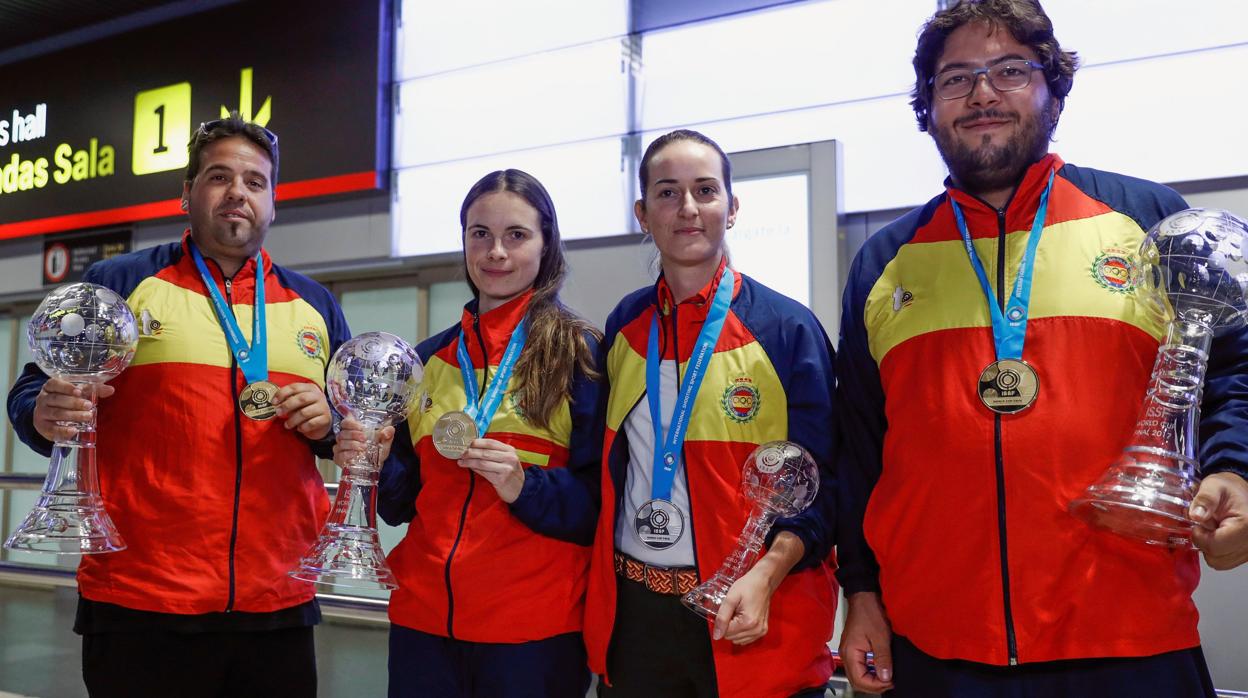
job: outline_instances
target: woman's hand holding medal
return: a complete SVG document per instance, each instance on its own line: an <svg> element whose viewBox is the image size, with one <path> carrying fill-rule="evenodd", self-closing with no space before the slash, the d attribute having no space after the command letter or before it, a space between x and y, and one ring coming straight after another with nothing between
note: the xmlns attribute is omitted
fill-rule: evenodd
<svg viewBox="0 0 1248 698"><path fill-rule="evenodd" d="M464 455L456 461L458 465L480 475L490 483L504 502L510 504L517 499L522 489L525 479L523 467L514 448L507 444L490 438L479 438L472 441Z"/></svg>

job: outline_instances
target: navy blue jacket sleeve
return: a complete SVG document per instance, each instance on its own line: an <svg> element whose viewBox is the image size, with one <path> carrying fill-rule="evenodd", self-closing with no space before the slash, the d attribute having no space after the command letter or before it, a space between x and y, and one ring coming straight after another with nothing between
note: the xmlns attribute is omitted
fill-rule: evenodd
<svg viewBox="0 0 1248 698"><path fill-rule="evenodd" d="M411 521L416 513L415 502L421 488L419 462L412 443L409 425L406 421L396 426L396 432L388 458L383 462L379 479L377 503L378 514L387 523L393 526L398 526Z"/></svg>
<svg viewBox="0 0 1248 698"><path fill-rule="evenodd" d="M1219 472L1233 472L1248 480L1248 328L1242 327L1216 337L1212 344L1201 409L1200 434L1200 459L1203 476Z"/></svg>
<svg viewBox="0 0 1248 698"><path fill-rule="evenodd" d="M833 462L836 446L833 426L835 378L833 360L834 353L827 335L812 313L802 308L784 326L784 349L774 358L782 363L779 372L783 378L787 401L788 439L804 447L812 456L819 468L820 486L814 502L804 511L793 517L776 519L768 535L768 546L781 531L788 531L800 538L804 545L804 556L793 566L793 571L816 567L828 558L834 542L836 507L836 477Z"/></svg>
<svg viewBox="0 0 1248 698"><path fill-rule="evenodd" d="M33 424L33 414L37 396L48 379L47 375L33 363L28 363L9 392L7 404L9 418L19 439L33 450L45 456L51 456L52 443L36 431Z"/></svg>
<svg viewBox="0 0 1248 698"><path fill-rule="evenodd" d="M513 514L535 532L556 539L586 546L592 544L600 505L601 454L605 419L605 392L602 381L591 380L577 370L570 398L572 428L567 467L560 468L529 467L525 469L525 479L520 495L509 507ZM598 371L605 372L598 340L587 333L585 337L594 356L599 357Z"/></svg>
<svg viewBox="0 0 1248 698"><path fill-rule="evenodd" d="M864 536L863 521L867 503L882 471L882 455L884 435L887 427L884 411L884 396L877 365L870 352L864 320L865 302L871 285L862 279L863 253L852 264L843 300L839 349L837 360L837 430L841 441L836 465L838 477L837 577L847 595L863 591L879 591L878 564Z"/></svg>

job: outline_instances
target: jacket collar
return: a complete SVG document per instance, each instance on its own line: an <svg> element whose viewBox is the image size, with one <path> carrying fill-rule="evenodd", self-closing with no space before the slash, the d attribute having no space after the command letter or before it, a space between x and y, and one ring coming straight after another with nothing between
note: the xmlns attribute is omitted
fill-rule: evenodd
<svg viewBox="0 0 1248 698"><path fill-rule="evenodd" d="M520 295L495 308L483 313L478 313L479 301L474 299L466 304L462 313L460 325L475 365L482 360L480 353L480 342L477 338L477 327L484 342L489 356L495 359L500 358L506 347L516 326L525 315L534 291L530 289Z"/></svg>
<svg viewBox="0 0 1248 698"><path fill-rule="evenodd" d="M694 309L694 315L704 318L709 311L710 304L720 278L725 273L733 274L733 284L738 286L737 273L727 266L727 254L721 260L719 266L708 283L692 296L680 302L682 314L686 307ZM661 275L655 285L656 297L656 304L663 315L670 315L677 303L665 277ZM733 297L737 294L738 289L734 288Z"/></svg>
<svg viewBox="0 0 1248 698"><path fill-rule="evenodd" d="M254 289L256 272L256 261L253 256L245 262L230 280L237 294L249 289ZM198 277L198 272L191 253L192 236L189 227L184 232L181 242L182 263L188 265L190 273ZM216 261L204 255L206 265L218 286L223 288L225 279L220 266ZM272 274L272 262L267 252L262 248L260 252L260 258L265 276Z"/></svg>
<svg viewBox="0 0 1248 698"><path fill-rule="evenodd" d="M1051 170L1058 170L1065 164L1057 153L1049 153L1028 167L1016 190L1005 206L1008 213L1017 206L1035 208L1048 180L1048 176ZM995 214L996 210L981 199L954 185L950 177L946 177L945 184L948 194L957 201L959 205L968 210L978 209L988 211Z"/></svg>
<svg viewBox="0 0 1248 698"><path fill-rule="evenodd" d="M1065 164L1057 154L1050 152L1027 168L1022 179L1002 212L1004 214L1006 231L1029 230L1039 205L1039 199L1047 184L1050 172L1061 169ZM955 186L950 178L946 178L945 184L948 197L956 201L963 210L972 236L977 237L998 232L998 211L981 199Z"/></svg>

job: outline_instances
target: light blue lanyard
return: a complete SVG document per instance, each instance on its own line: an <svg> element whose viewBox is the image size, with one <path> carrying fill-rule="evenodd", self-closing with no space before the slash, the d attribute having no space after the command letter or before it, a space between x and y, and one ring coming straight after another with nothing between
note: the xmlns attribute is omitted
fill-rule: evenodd
<svg viewBox="0 0 1248 698"><path fill-rule="evenodd" d="M210 298L216 315L225 335L228 344L248 384L268 380L267 353L267 335L265 317L265 293L264 274L261 253L257 252L255 259L256 273L253 312L253 328L252 345L248 347L236 318L217 287L202 255L192 240L189 245L191 253Z"/></svg>
<svg viewBox="0 0 1248 698"><path fill-rule="evenodd" d="M996 300L983 265L976 252L961 209L953 197L949 198L970 263L977 276L990 308L995 348L997 359L1021 359L1023 354L1035 257L1043 231L1049 197L1055 174L1055 169L1049 175L1048 182L1040 198L1024 256L1020 263L1015 283L1003 313Z"/></svg>
<svg viewBox="0 0 1248 698"><path fill-rule="evenodd" d="M462 375L466 397L464 412L473 418L477 426L477 433L480 437L485 435L500 404L511 374L527 339L526 318L522 318L515 328L494 376L487 387L483 400L479 400L477 381L471 358L466 348L466 339L461 327L457 355Z"/></svg>
<svg viewBox="0 0 1248 698"><path fill-rule="evenodd" d="M694 399L705 376L730 306L734 285L734 274L729 268L725 267L717 285L712 305L697 340L681 384L667 437L663 438L661 415L661 387L658 315L659 309L655 309L651 324L647 352L646 387L655 445L653 463L652 498L670 500L677 465L687 430L689 417ZM675 353L679 363L679 347Z"/></svg>

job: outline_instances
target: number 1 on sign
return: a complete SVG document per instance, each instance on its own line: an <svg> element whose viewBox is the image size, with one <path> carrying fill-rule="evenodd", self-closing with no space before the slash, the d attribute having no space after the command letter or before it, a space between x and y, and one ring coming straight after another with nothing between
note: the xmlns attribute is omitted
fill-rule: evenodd
<svg viewBox="0 0 1248 698"><path fill-rule="evenodd" d="M136 96L135 103L132 154L132 171L136 176L184 168L188 162L188 154L184 148L172 148L167 144L188 142L191 131L191 86L189 81L139 92Z"/></svg>

